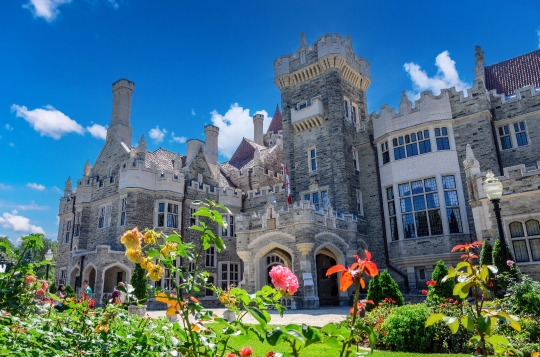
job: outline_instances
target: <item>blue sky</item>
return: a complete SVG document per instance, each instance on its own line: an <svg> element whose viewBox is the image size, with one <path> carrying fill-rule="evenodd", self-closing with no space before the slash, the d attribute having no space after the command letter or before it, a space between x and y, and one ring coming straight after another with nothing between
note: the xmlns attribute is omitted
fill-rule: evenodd
<svg viewBox="0 0 540 357"><path fill-rule="evenodd" d="M111 115L111 84L119 78L128 78L136 83L132 106L133 145L145 133L150 151L160 147L185 154L185 138L204 138L202 127L210 122L220 126L220 159L227 160L243 135L252 138L251 116L260 111L272 115L281 95L273 83L273 59L298 49L300 32L305 32L308 44L328 33L350 34L356 53L370 62L372 82L367 94L369 113L386 103L397 106L403 89L412 97L421 90L453 86L464 88L473 81L474 45L482 45L488 65L538 49L540 41L540 2L524 1L517 4L500 1L266 1L88 0L2 0L0 4L0 151L2 155L0 174L0 233L13 239L30 232L45 232L48 237L56 239L58 202L67 176L79 178L86 159L95 160L104 142L102 137Z"/></svg>

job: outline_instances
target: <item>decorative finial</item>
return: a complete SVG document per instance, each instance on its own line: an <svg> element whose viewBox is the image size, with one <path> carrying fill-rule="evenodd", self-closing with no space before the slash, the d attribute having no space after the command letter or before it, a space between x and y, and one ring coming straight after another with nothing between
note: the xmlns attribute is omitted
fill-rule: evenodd
<svg viewBox="0 0 540 357"><path fill-rule="evenodd" d="M470 144L466 144L466 157L464 161L463 162L465 169L476 168L480 169L480 165L478 161L475 157L472 148Z"/></svg>
<svg viewBox="0 0 540 357"><path fill-rule="evenodd" d="M304 48L307 47L306 39L305 34L304 32L301 32L300 41L300 48Z"/></svg>
<svg viewBox="0 0 540 357"><path fill-rule="evenodd" d="M475 50L475 56L477 60L484 60L484 55L482 50L480 46L478 45L476 45Z"/></svg>
<svg viewBox="0 0 540 357"><path fill-rule="evenodd" d="M410 113L410 112L412 109L412 104L410 100L409 100L405 90L402 91L401 101L399 106L400 114L405 114Z"/></svg>
<svg viewBox="0 0 540 357"><path fill-rule="evenodd" d="M83 172L83 176L87 177L91 175L91 168L90 161L88 158L87 161L84 167Z"/></svg>
<svg viewBox="0 0 540 357"><path fill-rule="evenodd" d="M347 34L345 43L346 45L346 47L352 48L352 41L350 35L351 34Z"/></svg>
<svg viewBox="0 0 540 357"><path fill-rule="evenodd" d="M138 149L141 150L146 150L146 143L145 138L143 133L138 143Z"/></svg>
<svg viewBox="0 0 540 357"><path fill-rule="evenodd" d="M482 50L480 46L477 45L475 48L475 53L476 61L474 70L475 78L480 78L484 77L485 70L483 69L485 68L484 55Z"/></svg>
<svg viewBox="0 0 540 357"><path fill-rule="evenodd" d="M72 182L70 176L68 176L66 183L65 181L65 185L64 192L67 193L71 193L72 191Z"/></svg>

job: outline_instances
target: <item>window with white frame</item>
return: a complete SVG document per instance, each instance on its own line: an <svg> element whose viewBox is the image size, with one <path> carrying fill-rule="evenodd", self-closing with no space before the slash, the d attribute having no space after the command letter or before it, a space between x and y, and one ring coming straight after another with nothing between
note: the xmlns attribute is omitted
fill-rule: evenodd
<svg viewBox="0 0 540 357"><path fill-rule="evenodd" d="M435 178L426 178L428 179L414 181L398 185L400 200L400 207L402 215L404 239L423 237L433 235L439 235L443 233L443 230L437 186Z"/></svg>
<svg viewBox="0 0 540 357"><path fill-rule="evenodd" d="M189 262L188 265L188 272L192 272L196 269L194 269L195 267L195 263L193 262Z"/></svg>
<svg viewBox="0 0 540 357"><path fill-rule="evenodd" d="M216 251L214 246L210 246L205 252L205 267L215 267L216 257Z"/></svg>
<svg viewBox="0 0 540 357"><path fill-rule="evenodd" d="M381 144L382 160L383 165L389 163L390 161L390 157L388 147L388 142L384 142Z"/></svg>
<svg viewBox="0 0 540 357"><path fill-rule="evenodd" d="M360 190L356 190L356 198L357 212L359 216L364 216L363 203L362 193Z"/></svg>
<svg viewBox="0 0 540 357"><path fill-rule="evenodd" d="M308 149L308 157L309 163L308 161L310 171L316 171L317 169L316 150L315 148L312 148Z"/></svg>
<svg viewBox="0 0 540 357"><path fill-rule="evenodd" d="M435 133L437 148L437 150L450 150L450 146L449 142L448 131L446 127L443 127L439 128L435 128Z"/></svg>
<svg viewBox="0 0 540 357"><path fill-rule="evenodd" d="M219 262L219 285L224 291L230 286L238 286L240 279L240 263L228 262Z"/></svg>
<svg viewBox="0 0 540 357"><path fill-rule="evenodd" d="M500 141L501 145L501 150L504 150L512 148L509 126L505 125L498 128Z"/></svg>
<svg viewBox="0 0 540 357"><path fill-rule="evenodd" d="M65 225L66 229L65 230L65 238L64 243L69 243L70 241L71 232L72 222L71 220L67 220Z"/></svg>
<svg viewBox="0 0 540 357"><path fill-rule="evenodd" d="M509 225L510 234L515 257L517 263L540 261L540 222L536 219L530 219L524 222L518 221L511 222Z"/></svg>
<svg viewBox="0 0 540 357"><path fill-rule="evenodd" d="M222 215L223 219L227 224L225 227L222 227L221 237L235 237L235 227L234 216L232 215Z"/></svg>
<svg viewBox="0 0 540 357"><path fill-rule="evenodd" d="M75 217L74 235L74 237L76 237L80 236L80 230L81 216L81 212L76 212Z"/></svg>
<svg viewBox="0 0 540 357"><path fill-rule="evenodd" d="M391 240L394 241L398 240L399 238L395 206L394 193L393 187L388 187L386 190L387 197L387 201L389 217L389 224Z"/></svg>
<svg viewBox="0 0 540 357"><path fill-rule="evenodd" d="M102 228L109 227L111 222L111 216L112 206L111 204L107 204L99 207L98 226L98 228Z"/></svg>
<svg viewBox="0 0 540 357"><path fill-rule="evenodd" d="M157 227L179 228L178 227L179 205L176 203L170 202L164 201L166 202L158 202L157 217Z"/></svg>
<svg viewBox="0 0 540 357"><path fill-rule="evenodd" d="M176 285L177 284L178 284L177 274L172 271L170 270L172 269L165 268L164 274L161 280L156 282L155 285L156 288L160 288L164 290L174 290ZM172 260L172 264L174 268L179 266L179 258Z"/></svg>
<svg viewBox="0 0 540 357"><path fill-rule="evenodd" d="M460 212L457 188L456 183L455 176L451 175L446 176L442 176L442 180L448 220L449 230L450 233L462 233L463 231L462 222Z"/></svg>
<svg viewBox="0 0 540 357"><path fill-rule="evenodd" d="M323 190L321 191L308 193L304 194L304 200L305 200L309 201L315 205L316 210L319 210L323 201L325 197L327 197L328 192L327 190Z"/></svg>
<svg viewBox="0 0 540 357"><path fill-rule="evenodd" d="M525 123L526 122L523 121L516 123L513 124L514 128L515 137L516 137L517 146L523 146L528 145L527 135L526 132L525 127Z"/></svg>
<svg viewBox="0 0 540 357"><path fill-rule="evenodd" d="M215 278L213 275L209 275L206 282L207 284L207 286L214 285L215 283ZM205 290L205 297L213 297L215 294L214 290L207 288Z"/></svg>
<svg viewBox="0 0 540 357"><path fill-rule="evenodd" d="M394 159L398 160L414 156L431 152L431 145L429 133L429 130L420 130L420 131L397 137L392 139L392 141L394 152ZM388 152L388 143L383 143L381 147L383 154L383 164L389 163L390 159Z"/></svg>
<svg viewBox="0 0 540 357"><path fill-rule="evenodd" d="M121 205L120 222L120 226L125 226L126 222L126 213L127 201L127 197L126 199L125 197L121 199Z"/></svg>

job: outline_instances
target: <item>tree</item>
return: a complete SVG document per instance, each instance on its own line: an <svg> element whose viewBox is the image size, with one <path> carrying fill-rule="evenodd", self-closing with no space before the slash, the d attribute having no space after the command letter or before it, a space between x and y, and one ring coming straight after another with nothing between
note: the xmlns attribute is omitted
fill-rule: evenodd
<svg viewBox="0 0 540 357"><path fill-rule="evenodd" d="M53 281L51 285L50 284L48 291L49 289L49 293L56 294L56 293L58 289L54 281Z"/></svg>
<svg viewBox="0 0 540 357"><path fill-rule="evenodd" d="M148 283L145 271L139 264L136 264L133 274L131 278L131 284L134 289L133 293L137 298L139 302L145 302L148 298Z"/></svg>
<svg viewBox="0 0 540 357"><path fill-rule="evenodd" d="M65 292L66 292L68 297L72 298L76 297L76 294L74 290L71 286L72 285L67 284L65 287Z"/></svg>
<svg viewBox="0 0 540 357"><path fill-rule="evenodd" d="M367 310L371 310L386 298L390 298L394 300L397 306L401 306L404 305L404 298L400 290L398 284L394 280L391 275L387 272L384 271L372 278L369 283L368 288L367 300L372 300L374 304L367 304Z"/></svg>
<svg viewBox="0 0 540 357"><path fill-rule="evenodd" d="M492 255L492 262L498 269L498 274L505 272L508 266L506 261L504 259L502 252L502 246L500 238L497 238L494 245ZM505 243L506 249L507 260L515 261L511 251L506 241ZM517 268L515 264L509 269L510 273L517 274Z"/></svg>
<svg viewBox="0 0 540 357"><path fill-rule="evenodd" d="M480 265L493 265L493 248L488 241L484 241L480 255L479 262Z"/></svg>
<svg viewBox="0 0 540 357"><path fill-rule="evenodd" d="M455 283L453 279L449 279L445 282L442 282L443 278L448 274L448 269L442 260L439 260L436 265L434 270L432 274L432 279L436 284L428 289L427 300L428 302L432 302L439 303L444 299L453 297L453 291Z"/></svg>

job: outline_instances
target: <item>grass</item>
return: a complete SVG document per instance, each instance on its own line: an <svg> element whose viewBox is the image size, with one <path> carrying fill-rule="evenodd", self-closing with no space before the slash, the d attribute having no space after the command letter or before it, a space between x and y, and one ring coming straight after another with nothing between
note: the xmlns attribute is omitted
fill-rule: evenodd
<svg viewBox="0 0 540 357"><path fill-rule="evenodd" d="M231 348L238 350L243 347L250 346L253 350L253 357L265 357L268 352L271 351L283 353L292 352L290 345L287 343L280 342L275 346L271 346L266 343L261 343L254 334L244 335L231 338L228 344ZM313 344L304 349L301 354L302 357L339 357L340 350L323 344ZM368 354L369 356L378 357L412 357L416 356L429 357L470 357L470 354L430 354L412 353L388 351L374 351L374 354ZM225 325L219 324L210 324L206 326L219 333ZM365 350L360 350L360 352L367 351ZM219 352L221 352L221 345ZM229 348L227 352L231 351Z"/></svg>

